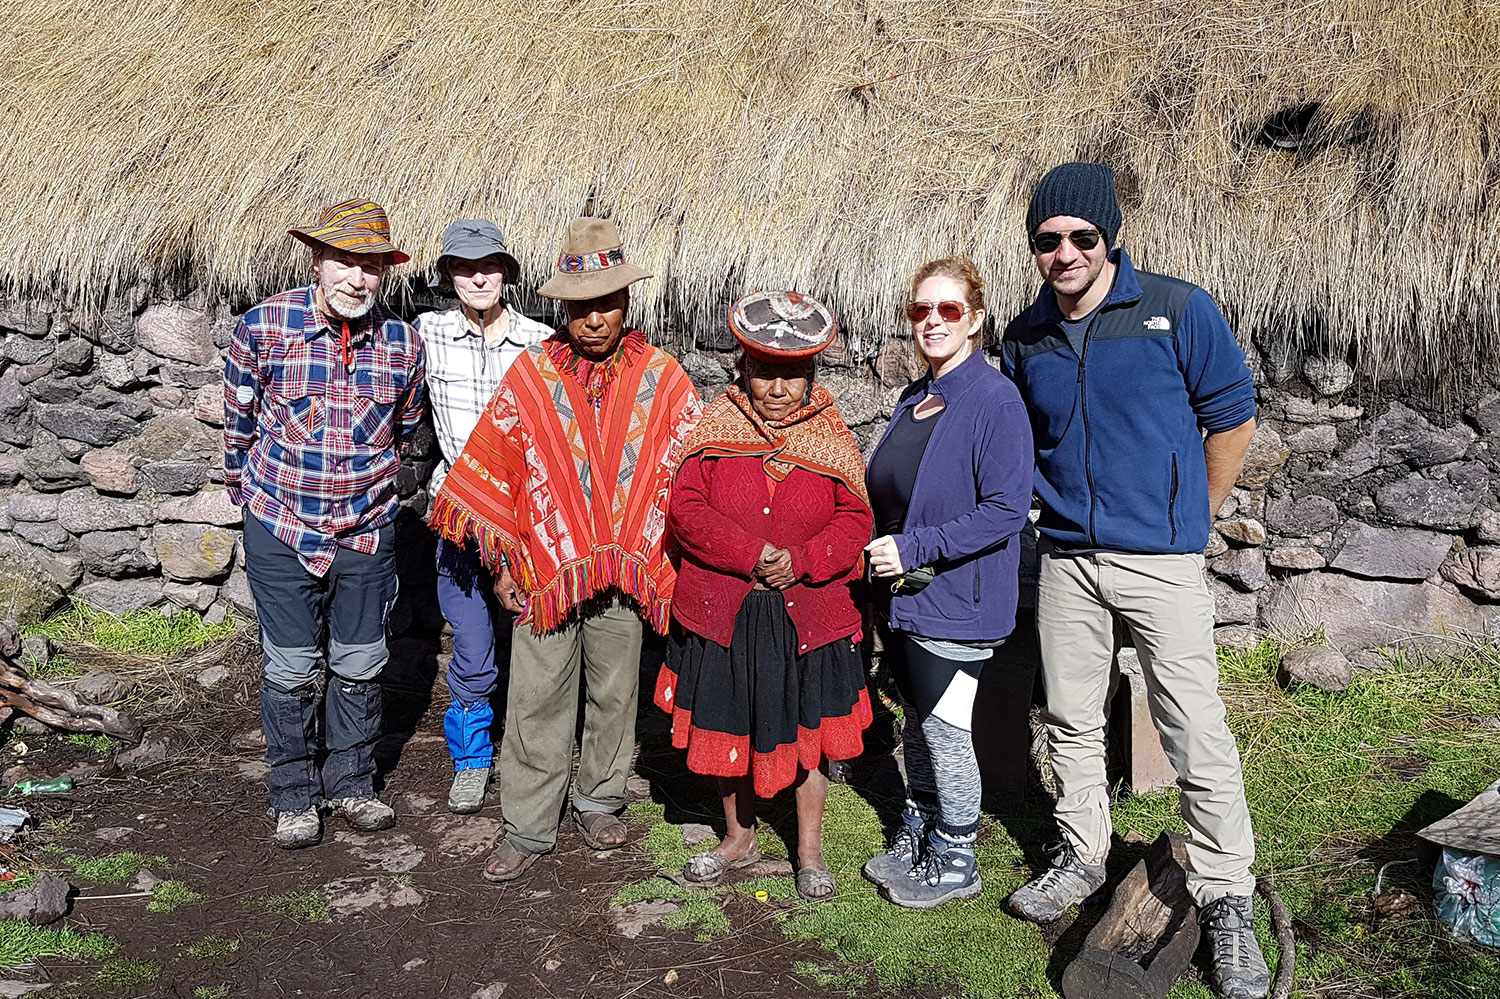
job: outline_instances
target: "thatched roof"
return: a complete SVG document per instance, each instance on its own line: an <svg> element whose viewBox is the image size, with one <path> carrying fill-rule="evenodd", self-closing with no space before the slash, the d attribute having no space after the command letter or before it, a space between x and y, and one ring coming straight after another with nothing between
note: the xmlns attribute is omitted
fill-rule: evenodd
<svg viewBox="0 0 1500 999"><path fill-rule="evenodd" d="M566 219L589 208L618 220L634 259L658 273L640 295L639 317L659 328L722 323L727 300L750 286L787 285L827 297L858 342L889 332L907 273L926 256L967 248L990 278L997 312L1011 312L1038 283L1020 236L1026 196L1045 168L1072 157L1103 158L1119 171L1127 221L1122 240L1144 265L1198 281L1219 296L1244 335L1267 328L1356 341L1366 361L1439 362L1490 351L1500 327L1500 0L1437 4L1407 0L948 3L893 0L669 0L413 0L401 3L17 0L0 44L0 207L0 278L13 290L99 303L132 280L188 270L215 294L261 293L302 275L305 256L284 229L315 220L320 204L359 194L388 204L397 235L427 264L444 223L459 215L495 217L519 249L529 281L545 276Z"/></svg>

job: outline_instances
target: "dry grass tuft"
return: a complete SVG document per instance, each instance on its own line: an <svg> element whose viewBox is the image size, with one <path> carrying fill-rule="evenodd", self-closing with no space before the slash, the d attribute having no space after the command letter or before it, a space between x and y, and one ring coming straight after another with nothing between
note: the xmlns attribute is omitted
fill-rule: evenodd
<svg viewBox="0 0 1500 999"><path fill-rule="evenodd" d="M189 0L107 5L64 0L22 4L0 43L0 209L18 223L0 228L0 283L69 300L82 324L138 278L166 282L192 271L217 295L257 295L303 277L306 257L283 230L315 219L319 205L360 193L390 206L398 240L429 262L442 226L456 216L493 216L515 243L530 283L546 274L565 219L588 210L619 219L634 257L658 276L642 288L639 318L663 340L721 324L727 301L751 286L793 286L828 297L845 323L856 357L869 356L891 331L904 278L922 258L966 248L993 284L998 313L1017 308L1037 285L1020 237L1026 195L1046 167L1073 157L1103 158L1118 169L1129 222L1123 238L1144 265L1200 282L1225 301L1243 336L1264 327L1336 352L1354 343L1371 372L1437 374L1492 355L1500 328L1500 259L1487 233L1500 227L1496 122L1500 122L1500 0L1444 6L1424 0L1232 3L1082 0L1064 10L1038 0L983 6L945 2L708 3L433 0L360 9L274 0L249 5ZM1267 117L1316 104L1316 112L1287 114L1265 135Z"/></svg>

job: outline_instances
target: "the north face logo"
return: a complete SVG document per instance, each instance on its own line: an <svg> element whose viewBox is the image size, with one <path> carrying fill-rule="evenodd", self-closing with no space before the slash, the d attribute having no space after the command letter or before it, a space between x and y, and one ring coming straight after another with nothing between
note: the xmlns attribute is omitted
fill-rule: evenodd
<svg viewBox="0 0 1500 999"><path fill-rule="evenodd" d="M1158 331L1167 331L1171 329L1171 324L1167 317L1163 316L1154 316L1142 322L1146 329Z"/></svg>

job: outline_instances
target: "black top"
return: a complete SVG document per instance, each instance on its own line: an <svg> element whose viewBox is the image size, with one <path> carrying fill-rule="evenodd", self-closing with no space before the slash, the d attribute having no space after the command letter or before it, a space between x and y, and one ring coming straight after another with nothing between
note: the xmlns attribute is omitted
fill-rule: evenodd
<svg viewBox="0 0 1500 999"><path fill-rule="evenodd" d="M896 422L892 424L868 464L866 479L875 519L877 536L893 535L901 531L912 494L919 465L942 410L918 421L913 415L918 407L914 406L907 409Z"/></svg>

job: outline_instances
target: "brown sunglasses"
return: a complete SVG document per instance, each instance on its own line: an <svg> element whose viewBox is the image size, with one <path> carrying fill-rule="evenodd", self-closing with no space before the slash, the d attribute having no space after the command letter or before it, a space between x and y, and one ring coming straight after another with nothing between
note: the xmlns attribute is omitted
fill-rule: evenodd
<svg viewBox="0 0 1500 999"><path fill-rule="evenodd" d="M920 301L910 303L905 306L905 314L908 320L913 323L923 322L935 308L939 318L946 322L957 322L968 310L967 304L953 300L947 300L936 303L932 303Z"/></svg>

